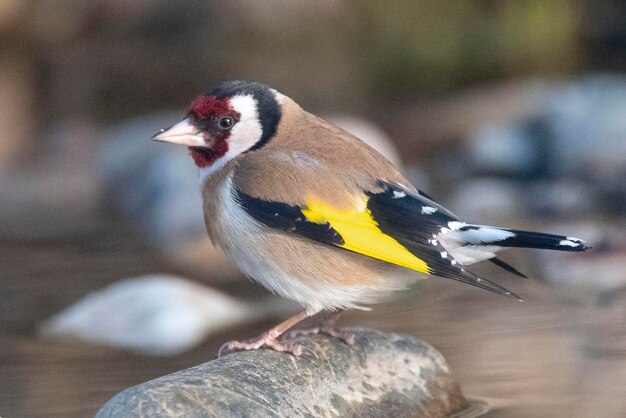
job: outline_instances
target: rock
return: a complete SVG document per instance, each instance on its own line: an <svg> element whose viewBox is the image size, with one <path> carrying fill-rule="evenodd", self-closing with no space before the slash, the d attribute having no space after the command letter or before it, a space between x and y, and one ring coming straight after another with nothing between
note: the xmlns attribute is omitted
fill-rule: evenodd
<svg viewBox="0 0 626 418"><path fill-rule="evenodd" d="M239 352L135 386L116 395L97 413L97 418L130 417L224 417L230 416L279 417L305 416L310 417L340 416L345 417L443 417L464 409L468 406L459 386L454 380L442 355L424 341L408 335L386 334L376 330L359 328L354 330L360 338L360 345L351 348L339 340L321 336L307 337L301 342L313 351L299 358L265 349L248 352Z"/></svg>
<svg viewBox="0 0 626 418"><path fill-rule="evenodd" d="M126 279L89 294L71 306L41 324L40 335L48 337L71 337L115 347L122 348L146 355L173 355L194 347L215 331L246 322L255 321L275 315L292 313L294 306L272 299L268 302L249 303L233 298L218 291L178 277L166 275L155 275Z"/></svg>

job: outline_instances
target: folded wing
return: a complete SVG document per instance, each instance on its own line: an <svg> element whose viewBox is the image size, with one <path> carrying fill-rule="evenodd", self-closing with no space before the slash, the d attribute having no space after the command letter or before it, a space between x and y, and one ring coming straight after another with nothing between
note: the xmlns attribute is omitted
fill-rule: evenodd
<svg viewBox="0 0 626 418"><path fill-rule="evenodd" d="M432 274L470 284L486 290L518 299L520 298L499 285L479 277L460 266L438 241L437 236L453 222L460 222L456 216L424 194L413 192L397 184L381 182L381 187L375 192L364 191L362 195L355 197L353 204L347 208L337 208L316 196L306 196L300 206L264 200L236 190L236 198L248 214L264 225L299 235L317 241L427 274Z"/></svg>

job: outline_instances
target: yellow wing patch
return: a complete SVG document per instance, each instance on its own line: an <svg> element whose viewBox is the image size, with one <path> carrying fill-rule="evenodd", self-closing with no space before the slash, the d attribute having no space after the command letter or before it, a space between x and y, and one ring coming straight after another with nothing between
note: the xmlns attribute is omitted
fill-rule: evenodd
<svg viewBox="0 0 626 418"><path fill-rule="evenodd" d="M301 210L308 221L321 224L327 222L340 234L344 241L342 248L424 273L431 273L428 264L414 255L392 237L382 232L367 207L368 196L361 203L360 207L349 209L336 209L317 198L306 199L306 207Z"/></svg>

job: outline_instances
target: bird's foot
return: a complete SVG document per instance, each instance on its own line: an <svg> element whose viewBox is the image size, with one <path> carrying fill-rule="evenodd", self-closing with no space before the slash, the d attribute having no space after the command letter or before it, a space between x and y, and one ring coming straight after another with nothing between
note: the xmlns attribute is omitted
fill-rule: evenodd
<svg viewBox="0 0 626 418"><path fill-rule="evenodd" d="M319 334L324 334L339 339L350 346L352 346L359 342L357 336L354 332L343 330L337 327L337 321L344 312L342 309L331 313L321 320L318 325L311 328L305 329L293 330L286 333L284 339L288 340L303 336L307 336Z"/></svg>
<svg viewBox="0 0 626 418"><path fill-rule="evenodd" d="M226 343L221 346L218 352L218 357L219 357L239 351L247 351L254 350L265 347L281 352L285 352L293 355L297 357L302 355L306 349L303 346L293 341L280 341L268 333L265 333L257 337L251 339L240 341L235 340Z"/></svg>
<svg viewBox="0 0 626 418"><path fill-rule="evenodd" d="M283 340L287 341L295 339L299 337L323 334L336 338L351 346L355 345L357 341L357 335L353 332L337 328L334 324L331 325L323 324L322 325L304 329L298 329L290 331L284 334Z"/></svg>

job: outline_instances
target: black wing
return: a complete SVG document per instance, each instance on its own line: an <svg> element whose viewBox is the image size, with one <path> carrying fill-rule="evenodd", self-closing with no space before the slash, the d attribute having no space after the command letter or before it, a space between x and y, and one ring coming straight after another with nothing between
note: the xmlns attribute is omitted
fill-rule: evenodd
<svg viewBox="0 0 626 418"><path fill-rule="evenodd" d="M368 208L381 231L392 237L412 253L426 262L433 274L470 284L480 288L521 300L518 296L499 285L478 276L460 266L438 241L437 238L444 228L450 229L449 222L461 222L454 214L421 192L415 193L410 191L398 184L383 182L384 190L378 193L369 193Z"/></svg>
<svg viewBox="0 0 626 418"><path fill-rule="evenodd" d="M272 202L250 196L240 191L236 190L236 199L248 214L261 223L273 228L295 233L303 236L323 243L335 245L344 245L344 240L332 226L328 223L316 223L308 221L302 212L300 207L277 202Z"/></svg>

